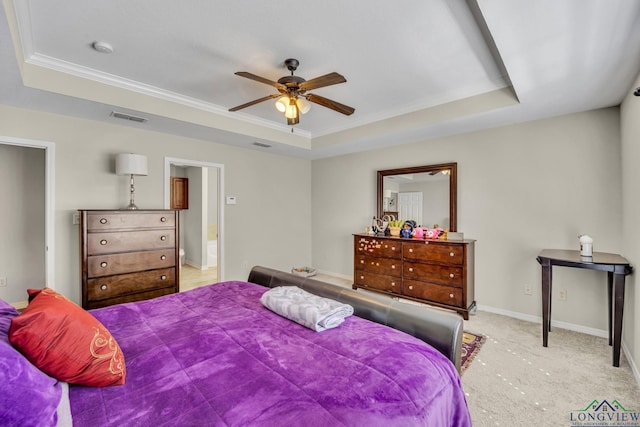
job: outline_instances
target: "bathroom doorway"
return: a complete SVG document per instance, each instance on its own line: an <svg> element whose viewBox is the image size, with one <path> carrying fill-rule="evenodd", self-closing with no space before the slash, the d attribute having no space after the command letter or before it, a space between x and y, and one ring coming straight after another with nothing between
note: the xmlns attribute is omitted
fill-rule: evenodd
<svg viewBox="0 0 640 427"><path fill-rule="evenodd" d="M169 209L171 205L171 180L177 178L186 183L188 204L180 212L180 230L179 241L181 266L180 271L180 290L182 291L224 280L224 265L223 206L224 170L223 165L178 158L165 158L165 208Z"/></svg>

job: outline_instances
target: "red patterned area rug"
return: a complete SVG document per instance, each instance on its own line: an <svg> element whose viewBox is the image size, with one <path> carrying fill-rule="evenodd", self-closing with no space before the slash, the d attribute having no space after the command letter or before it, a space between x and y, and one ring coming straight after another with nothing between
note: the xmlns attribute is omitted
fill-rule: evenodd
<svg viewBox="0 0 640 427"><path fill-rule="evenodd" d="M482 335L476 334L466 331L465 330L463 334L462 351L462 362L461 373L463 373L469 366L481 348L486 339L486 337Z"/></svg>

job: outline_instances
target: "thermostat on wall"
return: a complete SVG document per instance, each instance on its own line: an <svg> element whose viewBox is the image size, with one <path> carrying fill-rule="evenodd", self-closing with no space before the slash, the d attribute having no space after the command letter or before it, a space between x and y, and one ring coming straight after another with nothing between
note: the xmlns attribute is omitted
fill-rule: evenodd
<svg viewBox="0 0 640 427"><path fill-rule="evenodd" d="M235 196L227 196L226 199L226 204L229 205L234 205L238 202L237 201Z"/></svg>

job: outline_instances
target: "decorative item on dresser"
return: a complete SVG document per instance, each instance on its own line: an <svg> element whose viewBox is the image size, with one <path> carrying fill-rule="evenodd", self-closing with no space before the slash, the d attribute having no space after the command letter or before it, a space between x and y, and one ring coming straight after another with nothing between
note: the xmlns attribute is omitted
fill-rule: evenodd
<svg viewBox="0 0 640 427"><path fill-rule="evenodd" d="M115 304L153 298L159 296L178 292L179 288L178 211L174 210L80 210L81 225L80 238L82 294L82 307L86 309L98 308Z"/></svg>
<svg viewBox="0 0 640 427"><path fill-rule="evenodd" d="M361 288L421 302L440 307L454 310L462 314L465 320L469 320L469 312L475 310L474 289L474 240L455 241L411 239L382 236L371 236L363 234L354 234L354 280L353 289Z"/></svg>

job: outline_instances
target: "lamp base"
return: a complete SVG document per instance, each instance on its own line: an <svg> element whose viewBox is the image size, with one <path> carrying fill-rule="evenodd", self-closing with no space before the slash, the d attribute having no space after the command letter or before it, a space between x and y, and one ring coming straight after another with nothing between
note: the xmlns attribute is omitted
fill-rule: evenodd
<svg viewBox="0 0 640 427"><path fill-rule="evenodd" d="M126 207L121 209L126 210L137 210L138 208L135 204L131 203Z"/></svg>

